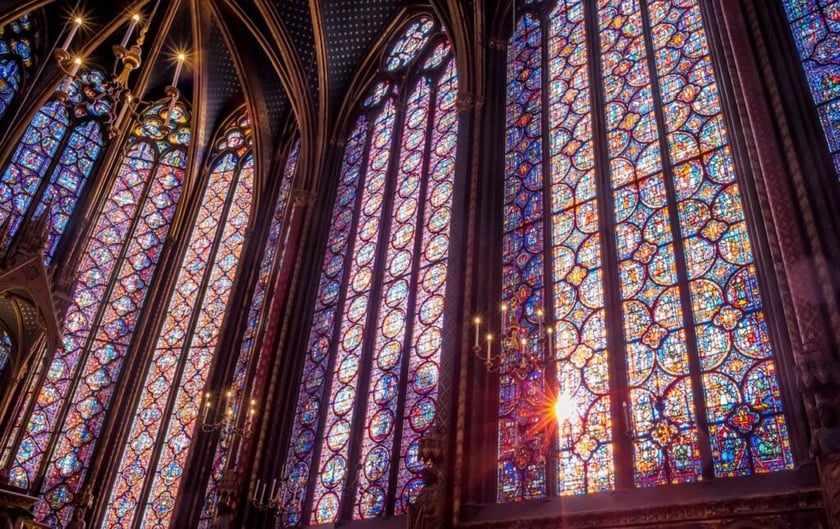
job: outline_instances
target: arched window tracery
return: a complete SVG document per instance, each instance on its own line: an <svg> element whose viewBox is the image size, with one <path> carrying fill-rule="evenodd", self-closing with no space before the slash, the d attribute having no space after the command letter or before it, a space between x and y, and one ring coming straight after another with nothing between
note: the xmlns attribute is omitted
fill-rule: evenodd
<svg viewBox="0 0 840 529"><path fill-rule="evenodd" d="M292 186L300 151L300 139L294 142L286 161L268 236L259 269L259 275L250 304L247 323L236 364L231 392L238 397L233 406L233 415L248 420L243 414L250 413L246 389L249 376L253 371L253 363L259 359L255 356L260 335L261 325L265 322L272 297L270 290L273 276L282 264L283 257L282 236L289 227L284 225L290 203ZM214 459L213 470L205 495L205 503L200 527L207 527L212 521L214 512L219 500L219 487L227 469L236 462L238 454L229 452L234 448L232 444L234 436L224 436L218 443Z"/></svg>
<svg viewBox="0 0 840 529"><path fill-rule="evenodd" d="M52 524L64 524L69 519L73 497L79 490L98 439L153 278L181 193L190 138L190 113L180 102L173 111L174 131L161 128L167 120L167 104L159 103L148 108L131 133L113 183L95 221L77 272L78 279L69 308L63 322L63 344L48 363L48 369L34 377L24 396L23 404L5 448L3 461L10 464L11 483L43 496L35 508L38 518Z"/></svg>
<svg viewBox="0 0 840 529"><path fill-rule="evenodd" d="M834 163L835 170L840 177L840 58L837 51L840 46L840 0L815 0L807 2L790 0L782 0L786 12L805 74Z"/></svg>
<svg viewBox="0 0 840 529"><path fill-rule="evenodd" d="M423 15L409 22L384 55L381 69L357 112L357 118L347 138L312 323L293 430L284 470L290 489L282 498L283 524L324 524L344 518L363 519L403 512L421 486L419 474L424 465L418 458L418 438L435 423L442 337L457 129L457 74L451 46L445 33L431 17ZM359 475L358 483L349 483L347 475Z"/></svg>
<svg viewBox="0 0 840 529"><path fill-rule="evenodd" d="M508 51L507 130L503 256L503 301L513 308L528 355L539 360L536 368L517 375L520 351L504 359L500 371L498 498L500 502L614 490L618 477L637 488L791 469L793 463L770 340L730 144L698 2L661 0L527 1L518 14ZM550 347L542 346L540 308L556 328ZM568 411L547 427L539 422L557 401ZM616 457L617 445L626 441L629 463ZM551 444L544 460L538 449ZM544 362L547 349L557 361Z"/></svg>
<svg viewBox="0 0 840 529"><path fill-rule="evenodd" d="M81 73L72 82L60 84L57 92L67 91L67 104L58 97L53 97L38 110L16 147L0 178L0 224L8 225L8 233L13 236L23 223L32 221L49 210L49 231L46 249L46 262L51 261L62 234L92 172L105 141L100 118L108 114L108 103L101 96L104 90L105 74L97 69L90 69Z"/></svg>
<svg viewBox="0 0 840 529"><path fill-rule="evenodd" d="M224 131L214 153L199 209L158 338L153 351L127 440L120 455L116 480L109 493L108 507L103 524L107 526L139 527L166 526L170 523L187 455L197 424L204 389L215 352L244 246L253 205L254 185L254 160L250 122L245 114L233 120Z"/></svg>
<svg viewBox="0 0 840 529"><path fill-rule="evenodd" d="M35 50L39 46L40 34L35 18L32 14L28 14L0 28L0 118L4 115L15 98L26 76L27 71L33 67L36 61Z"/></svg>

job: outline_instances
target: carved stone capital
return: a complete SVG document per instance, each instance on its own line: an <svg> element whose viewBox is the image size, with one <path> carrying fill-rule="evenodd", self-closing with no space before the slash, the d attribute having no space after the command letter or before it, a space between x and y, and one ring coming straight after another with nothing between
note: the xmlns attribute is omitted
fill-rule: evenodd
<svg viewBox="0 0 840 529"><path fill-rule="evenodd" d="M300 208L305 207L311 206L315 202L316 198L316 194L310 191L302 189L294 189L292 193L292 199L295 206Z"/></svg>
<svg viewBox="0 0 840 529"><path fill-rule="evenodd" d="M471 112L480 110L483 106L485 101L485 98L481 96L477 96L471 93L463 92L459 92L456 101L456 108L458 112Z"/></svg>
<svg viewBox="0 0 840 529"><path fill-rule="evenodd" d="M488 47L489 49L503 52L507 50L507 40L496 37L488 39Z"/></svg>
<svg viewBox="0 0 840 529"><path fill-rule="evenodd" d="M456 108L458 112L471 112L474 108L476 98L473 94L464 92L459 92L457 96L456 103Z"/></svg>
<svg viewBox="0 0 840 529"><path fill-rule="evenodd" d="M803 347L804 353L797 364L797 368L801 389L807 391L828 386L832 386L840 388L840 361L833 358L824 352L815 350L805 345Z"/></svg>

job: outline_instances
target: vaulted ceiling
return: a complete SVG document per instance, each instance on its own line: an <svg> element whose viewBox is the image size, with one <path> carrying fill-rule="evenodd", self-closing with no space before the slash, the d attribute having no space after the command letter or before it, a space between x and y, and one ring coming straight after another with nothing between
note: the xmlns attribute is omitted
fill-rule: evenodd
<svg viewBox="0 0 840 529"><path fill-rule="evenodd" d="M44 41L50 48L63 38L62 32L72 12L83 13L87 22L82 35L74 41L74 52L87 57L109 70L114 60L111 48L123 38L131 13L141 12L146 18L155 10L143 48L143 64L131 77L131 87L143 100L161 99L173 75L175 51L185 50L189 57L178 86L193 106L194 164L203 159L205 147L226 117L243 104L250 108L261 159L265 167L275 166L279 148L295 128L315 146L305 147L302 156L317 165L345 102L345 97L361 67L371 64L370 54L390 30L416 8L435 9L447 25L446 13L456 13L475 0L112 0L108 2L96 0L0 0L0 22L4 23L24 13L43 9L45 24ZM55 60L48 58L45 68L55 68ZM310 181L305 187L318 185ZM318 173L317 167L307 172Z"/></svg>
<svg viewBox="0 0 840 529"><path fill-rule="evenodd" d="M365 54L406 2L402 0L162 0L151 22L143 51L143 61L154 61L141 95L145 100L163 97L163 89L170 82L174 65L170 57L177 48L186 50L191 60L184 69L178 88L193 102L195 117L201 121L194 126L199 137L208 138L232 110L244 103L257 110L256 126L262 129L263 141L275 149L293 120L301 127L322 127L333 119L353 74ZM61 38L61 32L71 12L83 12L86 22L83 35L73 42L78 48L96 41L100 44L89 55L107 69L113 60L110 50L123 36L131 13L139 11L147 18L154 7L155 0L80 1L76 3L54 0L0 0L0 17L4 22L20 14L42 8L47 27L44 36L48 47ZM160 32L166 32L158 58L152 57L154 44ZM131 82L136 85L143 74L134 73Z"/></svg>

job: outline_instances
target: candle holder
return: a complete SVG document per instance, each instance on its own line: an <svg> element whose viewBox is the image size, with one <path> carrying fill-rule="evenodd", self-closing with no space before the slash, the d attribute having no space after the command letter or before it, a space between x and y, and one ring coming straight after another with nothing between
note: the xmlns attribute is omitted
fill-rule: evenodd
<svg viewBox="0 0 840 529"><path fill-rule="evenodd" d="M56 96L65 106L72 107L76 114L84 111L85 106L102 110L101 115L111 139L118 133L126 115L130 114L134 117L135 100L129 87L129 79L132 72L142 64L142 50L150 24L161 2L157 0L149 16L145 21L133 45L129 46L129 42L142 18L139 13L134 13L127 19L129 23L121 43L113 46L112 50L115 60L112 73L103 80L99 79L95 82L86 79L80 72L83 61L81 57L72 55L68 50L79 30L84 27L85 22L83 16L74 16L61 46L54 50L53 54L59 69L64 73L64 79L58 89ZM182 52L178 56L178 64L173 82L165 91L170 99L169 112L170 117L180 94L177 89L177 82L185 56ZM84 97L76 96L84 93Z"/></svg>
<svg viewBox="0 0 840 529"><path fill-rule="evenodd" d="M519 306L514 299L511 303L501 303L499 315L500 323L499 353L495 353L494 346L496 339L492 332L486 333L484 345L480 340L482 332L482 319L477 315L473 320L474 332L473 351L484 364L487 372L501 372L514 375L518 380L524 380L529 374L543 366L548 358L553 358L553 340L554 328L544 322L544 312L541 308L536 310L537 325L525 325L516 316ZM547 350L547 354L541 353Z"/></svg>
<svg viewBox="0 0 840 529"><path fill-rule="evenodd" d="M259 511L274 511L274 517L282 520L285 526L299 527L301 523L301 514L303 499L303 483L299 476L284 467L281 473L281 477L273 479L269 490L267 481L263 482L258 479L250 500L252 505Z"/></svg>
<svg viewBox="0 0 840 529"><path fill-rule="evenodd" d="M256 401L251 399L250 405L242 426L239 426L240 420L238 412L239 406L234 409L233 390L229 390L224 393L222 401L222 416L216 421L210 421L213 397L211 392L206 393L204 403L202 416L199 422L200 427L203 432L208 432L219 431L223 438L232 438L238 436L244 439L249 438L252 433Z"/></svg>

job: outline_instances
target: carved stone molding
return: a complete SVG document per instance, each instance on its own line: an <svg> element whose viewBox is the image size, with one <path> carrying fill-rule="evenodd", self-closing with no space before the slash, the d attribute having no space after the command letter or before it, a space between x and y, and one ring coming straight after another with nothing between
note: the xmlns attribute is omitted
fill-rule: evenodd
<svg viewBox="0 0 840 529"><path fill-rule="evenodd" d="M818 468L825 498L826 510L828 514L831 528L836 529L840 527L840 454L832 454L832 455L817 457Z"/></svg>
<svg viewBox="0 0 840 529"><path fill-rule="evenodd" d="M804 354L797 367L801 389L806 390L819 386L830 386L840 387L840 362L832 358L817 354ZM802 349L808 349L806 344Z"/></svg>
<svg viewBox="0 0 840 529"><path fill-rule="evenodd" d="M823 529L827 526L821 490L804 490L797 492L767 496L708 501L699 503L667 505L644 508L630 507L626 510L606 512L600 511L575 513L551 517L497 521L470 521L458 524L456 528L513 529L600 529L638 527L649 529Z"/></svg>

